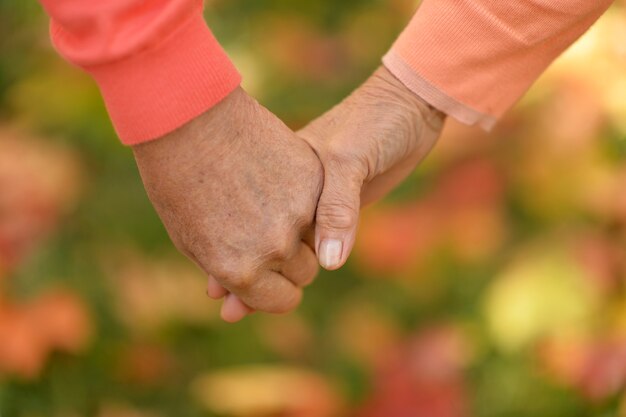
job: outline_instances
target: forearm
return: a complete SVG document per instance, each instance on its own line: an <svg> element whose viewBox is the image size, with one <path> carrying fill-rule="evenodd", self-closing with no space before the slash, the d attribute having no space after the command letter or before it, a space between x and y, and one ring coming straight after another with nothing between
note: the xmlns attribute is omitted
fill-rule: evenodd
<svg viewBox="0 0 626 417"><path fill-rule="evenodd" d="M56 48L63 57L90 73L97 82L114 125L122 141L127 144L135 144L160 137L176 129L218 103L240 84L240 76L202 19L202 0L109 0L105 1L85 0L40 0L51 18L51 38Z"/></svg>
<svg viewBox="0 0 626 417"><path fill-rule="evenodd" d="M385 66L409 88L434 106L464 123L475 124L488 128L520 98L551 62L586 31L604 12L613 0L521 0L517 1L481 0L424 0L412 20L383 60Z"/></svg>

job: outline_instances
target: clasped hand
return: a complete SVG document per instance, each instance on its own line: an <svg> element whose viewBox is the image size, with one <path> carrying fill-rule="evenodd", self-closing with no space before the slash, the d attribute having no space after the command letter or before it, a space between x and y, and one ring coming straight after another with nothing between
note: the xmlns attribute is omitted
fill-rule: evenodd
<svg viewBox="0 0 626 417"><path fill-rule="evenodd" d="M345 100L295 134L275 116L239 88L212 109L162 138L135 146L133 150L147 193L176 247L208 274L208 295L217 299L224 297L221 314L224 321L235 322L254 310L281 314L294 309L301 301L303 288L312 282L318 271L318 263L330 271L344 264L354 244L360 207L385 195L406 177L434 146L443 125L443 114L429 106L382 67Z"/></svg>

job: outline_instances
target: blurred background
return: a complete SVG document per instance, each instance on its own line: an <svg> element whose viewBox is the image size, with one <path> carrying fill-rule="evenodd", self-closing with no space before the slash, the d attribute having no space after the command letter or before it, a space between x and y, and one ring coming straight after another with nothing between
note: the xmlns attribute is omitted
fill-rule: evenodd
<svg viewBox="0 0 626 417"><path fill-rule="evenodd" d="M434 153L396 193L364 212L356 249L348 265L337 273L321 273L296 312L285 316L254 315L232 326L218 319L219 304L205 297L205 276L173 249L143 190L130 150L118 143L93 81L61 60L50 47L45 16L36 1L0 0L0 416L5 417L407 417L626 416L626 20L626 2L617 2L595 27L557 62L491 134L450 122ZM245 77L244 87L295 129L338 102L370 74L418 5L415 0L212 0L207 6L207 20Z"/></svg>

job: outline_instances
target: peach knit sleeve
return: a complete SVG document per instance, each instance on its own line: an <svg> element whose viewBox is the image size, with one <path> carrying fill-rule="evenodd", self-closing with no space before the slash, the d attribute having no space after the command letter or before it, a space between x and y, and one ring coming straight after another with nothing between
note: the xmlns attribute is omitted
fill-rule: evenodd
<svg viewBox="0 0 626 417"><path fill-rule="evenodd" d="M202 0L40 0L51 19L51 38L56 48L63 57L90 73L97 82L114 125L123 143L134 144L160 137L198 116L225 97L240 84L241 77L204 22L202 13L203 5Z"/></svg>
<svg viewBox="0 0 626 417"><path fill-rule="evenodd" d="M487 129L520 98L552 61L587 30L611 4L611 0L424 0L407 27L383 59L384 65L409 88L435 107L466 124L478 124Z"/></svg>

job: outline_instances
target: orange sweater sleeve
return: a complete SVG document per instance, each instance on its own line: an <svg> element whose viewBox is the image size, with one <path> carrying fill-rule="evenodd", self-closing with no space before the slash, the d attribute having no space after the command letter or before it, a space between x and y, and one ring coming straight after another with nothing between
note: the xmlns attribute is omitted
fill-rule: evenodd
<svg viewBox="0 0 626 417"><path fill-rule="evenodd" d="M611 0L424 0L409 24L383 59L384 65L409 88L435 107L466 124L478 124L487 129L520 98L550 63L589 28L611 4Z"/></svg>
<svg viewBox="0 0 626 417"><path fill-rule="evenodd" d="M202 0L40 0L51 19L51 38L56 48L63 57L90 73L97 82L116 130L123 143L131 145L157 138L175 129L201 114L224 98L240 84L241 77L204 22L202 13L203 5Z"/></svg>

